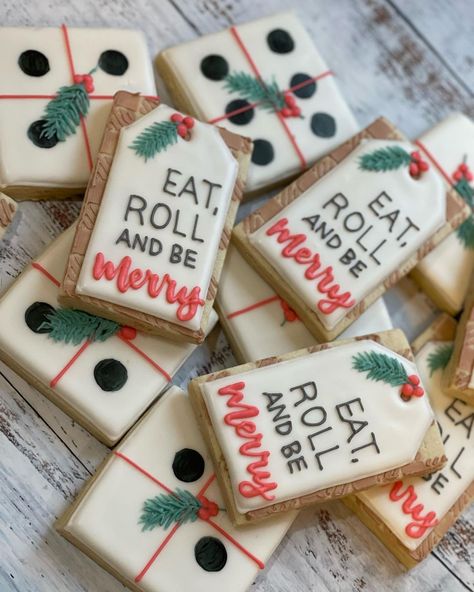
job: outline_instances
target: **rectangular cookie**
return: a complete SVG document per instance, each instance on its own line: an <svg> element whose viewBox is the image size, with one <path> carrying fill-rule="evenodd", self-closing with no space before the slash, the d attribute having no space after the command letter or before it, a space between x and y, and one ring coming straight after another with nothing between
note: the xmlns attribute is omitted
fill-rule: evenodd
<svg viewBox="0 0 474 592"><path fill-rule="evenodd" d="M111 446L121 438L170 382L177 371L196 347L185 343L180 344L137 332L133 329L74 310L61 309L58 305L58 286L64 272L68 254L75 232L73 226L58 238L39 258L29 265L0 300L0 359L50 399L105 444ZM218 317L213 313L211 327Z"/></svg>
<svg viewBox="0 0 474 592"><path fill-rule="evenodd" d="M446 315L441 315L413 344L416 362L425 385L441 432L448 464L442 469L422 477L405 478L389 485L373 488L343 500L402 563L411 568L425 558L438 543L460 514L472 501L474 494L474 465L472 457L472 433L474 422L474 408L459 400L447 395L442 386L442 374L451 354L456 325L455 321Z"/></svg>
<svg viewBox="0 0 474 592"><path fill-rule="evenodd" d="M234 353L240 363L252 362L260 359L285 353L307 347L315 343L315 339L305 327L293 309L281 298L271 288L246 261L231 242L226 258L215 303L221 325L225 331ZM342 339L391 329L393 325L382 297L376 301L340 336Z"/></svg>
<svg viewBox="0 0 474 592"><path fill-rule="evenodd" d="M337 86L334 72L330 70L315 47L312 39L293 11L276 14L232 27L221 32L209 34L165 50L156 59L157 68L177 106L202 120L221 125L232 132L250 136L255 143L245 194L251 196L282 184L303 171L316 160L357 132L359 127Z"/></svg>
<svg viewBox="0 0 474 592"><path fill-rule="evenodd" d="M97 161L85 197L60 293L60 302L160 336L197 343L204 340L231 231L242 194L251 148L250 140L180 114L155 100L120 91L115 97Z"/></svg>
<svg viewBox="0 0 474 592"><path fill-rule="evenodd" d="M442 178L399 133L389 122L381 118L318 162L308 171L236 226L233 234L237 246L245 257L296 312L318 341L332 341L353 322L373 302L411 270L425 255L452 232L469 215L470 209L457 192L446 186Z"/></svg>
<svg viewBox="0 0 474 592"><path fill-rule="evenodd" d="M467 297L464 310L461 316L454 340L454 347L453 354L447 366L443 379L443 387L450 396L458 398L471 405L474 405L474 274L473 272L467 291Z"/></svg>
<svg viewBox="0 0 474 592"><path fill-rule="evenodd" d="M394 330L355 339L313 346L306 349L196 378L190 384L190 393L197 417L214 459L230 516L236 524L246 524L273 514L340 497L409 475L426 474L443 466L445 459L442 442L429 403L419 379L408 342L401 331Z"/></svg>
<svg viewBox="0 0 474 592"><path fill-rule="evenodd" d="M467 293L471 271L474 267L474 216L472 212L470 217L416 266L412 272L413 277L440 308L453 315L457 314L462 309ZM474 187L473 183L474 161L474 122L462 113L453 113L419 138L415 143L429 163L438 170L448 184L454 188L470 207L474 209Z"/></svg>
<svg viewBox="0 0 474 592"><path fill-rule="evenodd" d="M17 209L17 205L15 201L6 195L0 192L0 238L1 240L6 231L8 227L12 221Z"/></svg>
<svg viewBox="0 0 474 592"><path fill-rule="evenodd" d="M176 387L171 387L132 431L109 456L57 524L59 532L132 590L152 592L223 592L245 592L280 542L297 513L291 512L245 529L235 529L226 513L211 459L194 418L187 394Z"/></svg>
<svg viewBox="0 0 474 592"><path fill-rule="evenodd" d="M0 27L0 48L2 56L2 76L0 82L0 190L17 199L42 199L63 198L82 194L86 187L99 147L114 95L119 90L155 95L156 91L151 63L143 33L133 30L105 28L71 28L64 25L60 27Z"/></svg>

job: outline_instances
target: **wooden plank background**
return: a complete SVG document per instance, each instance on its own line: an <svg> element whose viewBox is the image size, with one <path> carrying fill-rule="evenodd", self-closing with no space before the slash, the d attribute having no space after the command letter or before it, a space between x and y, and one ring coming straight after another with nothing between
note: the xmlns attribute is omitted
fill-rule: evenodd
<svg viewBox="0 0 474 592"><path fill-rule="evenodd" d="M3 0L0 10L1 25L50 25L134 27L145 31L152 56L167 46L280 10L294 8L306 24L322 54L338 76L339 84L362 127L380 114L385 115L410 136L414 137L451 111L460 110L474 117L474 66L473 41L474 4L472 0L220 0L117 0L113 1L86 0ZM108 450L6 367L0 364L0 590L26 592L113 592L124 588L53 530L53 523L105 455ZM304 512L252 588L253 592L397 591L474 591L474 510L467 511L424 563L407 573L369 531L340 503L329 503ZM0 246L0 291L6 289L29 261L76 218L79 206L75 203L25 203L21 204L17 218ZM186 382L191 376L234 364L232 355L223 335L217 331L212 341L200 348L177 377L177 383ZM159 93L167 97L159 80Z"/></svg>

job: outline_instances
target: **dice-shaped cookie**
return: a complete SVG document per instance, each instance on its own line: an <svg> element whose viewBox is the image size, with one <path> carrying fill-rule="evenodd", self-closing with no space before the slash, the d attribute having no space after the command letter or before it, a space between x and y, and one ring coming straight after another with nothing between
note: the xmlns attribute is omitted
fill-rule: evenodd
<svg viewBox="0 0 474 592"><path fill-rule="evenodd" d="M334 76L317 51L308 33L293 12L288 12L260 19L165 50L157 59L157 66L175 102L182 110L191 112L201 119L223 126L234 132L251 137L255 143L247 184L247 193L257 192L279 183L300 172L315 160L345 140L357 131L357 125L334 80Z"/></svg>
<svg viewBox="0 0 474 592"><path fill-rule="evenodd" d="M59 522L59 530L68 539L100 561L127 585L136 590L151 592L172 592L188 590L195 592L244 592L279 543L295 516L294 511L241 530L233 527L225 510L222 496L215 477L213 466L193 414L187 395L174 386L160 400L111 455L102 468Z"/></svg>
<svg viewBox="0 0 474 592"><path fill-rule="evenodd" d="M171 380L174 374L195 348L189 344L172 342L140 333L128 327L121 327L115 323L75 310L61 309L57 300L59 281L63 275L67 256L74 234L73 227L60 236L45 253L28 267L0 301L0 358L4 361L105 443L111 446L128 430ZM217 318L213 312L211 327Z"/></svg>
<svg viewBox="0 0 474 592"><path fill-rule="evenodd" d="M0 184L6 193L17 198L39 198L62 197L81 193L85 188L104 129L114 94L121 89L152 95L156 93L151 65L143 36L139 31L111 29L80 29L63 27L57 28L0 28L0 50L2 54L2 76L0 80L0 133L2 140L0 151Z"/></svg>

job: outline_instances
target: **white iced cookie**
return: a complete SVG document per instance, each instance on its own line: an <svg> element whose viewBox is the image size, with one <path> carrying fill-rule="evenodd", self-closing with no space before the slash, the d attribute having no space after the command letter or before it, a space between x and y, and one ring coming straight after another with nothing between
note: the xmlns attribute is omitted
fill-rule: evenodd
<svg viewBox="0 0 474 592"><path fill-rule="evenodd" d="M381 344L389 344L397 350L409 353L408 345L401 332L391 331L368 338L323 345L197 378L191 382L191 389L203 428L213 444L212 449L220 463L221 477L228 488L232 503L228 507L237 523L260 518L275 512L341 496L383 482L388 482L404 474L429 472L432 463L442 465L442 445L433 423L432 412L414 363Z"/></svg>
<svg viewBox="0 0 474 592"><path fill-rule="evenodd" d="M114 95L120 89L152 95L156 94L153 73L144 37L139 31L111 29L83 29L63 27L52 28L31 27L19 28L0 28L0 47L2 51L2 76L0 82L0 134L2 141L0 152L0 186L6 193L19 198L36 198L61 197L84 192L99 146Z"/></svg>
<svg viewBox="0 0 474 592"><path fill-rule="evenodd" d="M158 56L157 66L175 102L181 109L193 113L199 118L225 127L231 131L251 137L255 143L246 191L255 192L280 183L305 169L318 158L357 132L358 126L336 85L334 74L319 55L310 36L293 12L285 12L230 28L166 50Z"/></svg>
<svg viewBox="0 0 474 592"><path fill-rule="evenodd" d="M442 374L452 351L452 343L444 341L428 341L416 355L416 361L423 381L428 390L431 403L440 428L448 462L443 469L423 477L415 477L398 481L393 484L363 492L358 495L361 502L374 514L376 518L399 542L417 562L426 556L456 518L462 508L468 504L474 493L474 467L473 452L474 408L462 401L446 395L443 391L441 383ZM442 531L437 533L438 526L442 524Z"/></svg>
<svg viewBox="0 0 474 592"><path fill-rule="evenodd" d="M226 513L211 461L193 414L187 395L174 386L160 400L112 454L104 466L60 521L60 532L134 589L150 592L171 592L190 590L197 592L245 592L280 542L295 516L294 511L241 530L233 527Z"/></svg>
<svg viewBox="0 0 474 592"><path fill-rule="evenodd" d="M461 310L466 296L471 272L474 266L474 217L471 216L452 234L423 259L413 272L414 277L435 301L438 306L451 314L455 314ZM419 138L416 143L424 157L463 198L470 207L474 208L474 122L462 113L454 113Z"/></svg>
<svg viewBox="0 0 474 592"><path fill-rule="evenodd" d="M315 339L307 329L293 310L245 260L236 248L231 246L228 251L221 278L216 301L216 306L220 320L240 361L250 362L300 349L315 344ZM384 301L381 297L373 304L345 331L340 335L341 339L353 337L394 328Z"/></svg>
<svg viewBox="0 0 474 592"><path fill-rule="evenodd" d="M70 228L53 243L44 254L31 264L0 300L0 358L60 406L106 444L111 445L118 441L169 383L175 373L194 349L193 345L173 342L143 334L129 327L122 327L111 321L98 318L76 310L62 309L57 300L59 282L63 275L68 252L74 235L74 229Z"/></svg>

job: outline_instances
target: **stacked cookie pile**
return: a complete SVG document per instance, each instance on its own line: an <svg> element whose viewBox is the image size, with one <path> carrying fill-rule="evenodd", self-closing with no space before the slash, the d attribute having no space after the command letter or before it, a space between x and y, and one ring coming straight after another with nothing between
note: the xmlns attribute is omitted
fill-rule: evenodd
<svg viewBox="0 0 474 592"><path fill-rule="evenodd" d="M474 266L474 191L470 166L474 156L474 123L456 113L412 143L382 117L360 131L333 78L295 14L285 13L239 26L163 51L155 62L175 104L170 108L157 98L143 37L135 31L60 29L5 29L0 32L11 48L11 76L2 77L0 124L4 145L0 157L0 229L12 220L18 199L46 199L85 195L79 219L27 268L0 301L0 358L114 450L57 524L61 533L132 589L165 592L192 589L245 591L268 560L301 508L340 497L407 567L427 556L472 497L474 472L470 437L474 423L474 284L468 282ZM409 273L443 312L411 345L402 331L394 328L382 295ZM188 394L170 385L177 370L214 327L218 318L241 365L191 380ZM280 191L235 225L240 202L277 187ZM21 129L23 160L7 147L18 144Z"/></svg>

